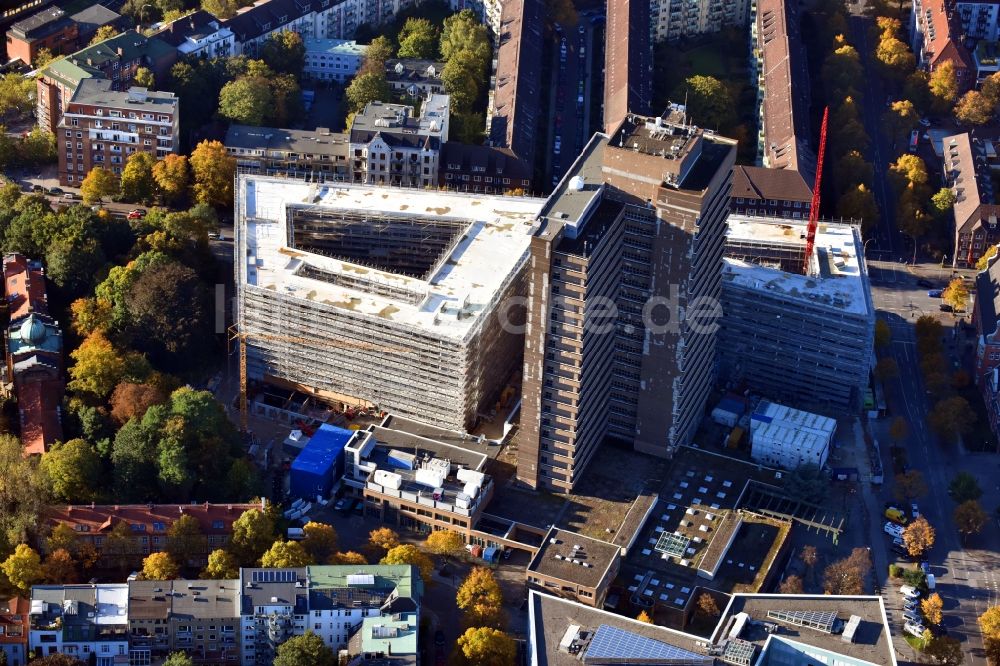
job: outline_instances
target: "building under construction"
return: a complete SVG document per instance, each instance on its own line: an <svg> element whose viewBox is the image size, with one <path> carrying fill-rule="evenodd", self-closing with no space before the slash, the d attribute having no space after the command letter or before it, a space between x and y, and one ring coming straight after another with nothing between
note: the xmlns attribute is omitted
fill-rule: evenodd
<svg viewBox="0 0 1000 666"><path fill-rule="evenodd" d="M236 199L236 273L239 337L246 345L248 377L291 386L335 402L379 408L449 428L467 430L492 409L509 377L520 367L523 350L523 311L515 299L526 292L525 268L531 238L543 200L357 185L323 185L259 176L239 176Z"/></svg>
<svg viewBox="0 0 1000 666"><path fill-rule="evenodd" d="M871 366L875 316L859 227L848 223L819 222L813 251L807 261L807 221L730 215L724 262L722 289L723 318L718 347L722 375L732 388L745 388L777 400L812 406L859 407Z"/></svg>

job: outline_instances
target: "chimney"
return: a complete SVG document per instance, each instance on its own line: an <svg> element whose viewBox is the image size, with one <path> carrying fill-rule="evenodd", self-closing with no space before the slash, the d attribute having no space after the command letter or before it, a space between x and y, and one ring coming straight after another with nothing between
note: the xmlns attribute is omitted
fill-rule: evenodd
<svg viewBox="0 0 1000 666"><path fill-rule="evenodd" d="M122 56L124 55L124 51L123 47L120 46L116 48L116 52L118 56Z"/></svg>

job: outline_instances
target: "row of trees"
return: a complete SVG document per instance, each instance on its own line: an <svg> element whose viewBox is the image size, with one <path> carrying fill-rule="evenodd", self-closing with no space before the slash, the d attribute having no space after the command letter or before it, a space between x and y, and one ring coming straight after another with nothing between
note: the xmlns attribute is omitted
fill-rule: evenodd
<svg viewBox="0 0 1000 666"><path fill-rule="evenodd" d="M1000 606L992 606L985 611L978 619L983 638L986 655L990 663L994 665L1000 663Z"/></svg>
<svg viewBox="0 0 1000 666"><path fill-rule="evenodd" d="M926 388L937 401L928 416L928 423L932 430L945 441L955 442L960 436L970 434L978 418L968 401L956 392L969 384L968 374L962 370L951 372L949 368L949 362L943 347L944 328L936 319L928 315L923 315L916 321L917 351Z"/></svg>
<svg viewBox="0 0 1000 666"><path fill-rule="evenodd" d="M487 30L471 10L465 9L446 18L440 30L426 18L407 18L398 36L399 48L385 35L375 38L368 47L363 65L345 92L351 114L356 113L375 100L388 101L391 93L386 79L385 62L394 57L436 60L439 56L445 64L441 74L444 91L451 96L452 124L458 139L469 142L477 142L482 132L483 118L474 109L484 99L492 51Z"/></svg>
<svg viewBox="0 0 1000 666"><path fill-rule="evenodd" d="M172 153L160 161L148 152L138 151L128 157L120 177L99 165L90 170L81 185L81 192L84 202L89 204L102 201L107 198L148 205L158 198L174 205L189 199L199 204L222 207L232 205L232 184L236 169L236 161L219 141L201 141L189 157Z"/></svg>

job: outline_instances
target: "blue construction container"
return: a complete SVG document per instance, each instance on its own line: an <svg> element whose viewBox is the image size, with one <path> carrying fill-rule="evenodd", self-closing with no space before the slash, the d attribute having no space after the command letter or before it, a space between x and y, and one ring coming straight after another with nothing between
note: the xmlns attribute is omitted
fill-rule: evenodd
<svg viewBox="0 0 1000 666"><path fill-rule="evenodd" d="M334 481L342 476L344 468L344 449L355 432L323 423L292 463L290 471L290 488L289 492L291 496L315 500L317 495L327 496L332 488Z"/></svg>

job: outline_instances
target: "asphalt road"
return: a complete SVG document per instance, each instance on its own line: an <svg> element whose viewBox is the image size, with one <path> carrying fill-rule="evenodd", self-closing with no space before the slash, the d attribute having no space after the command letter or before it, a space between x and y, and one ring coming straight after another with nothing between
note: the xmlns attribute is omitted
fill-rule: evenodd
<svg viewBox="0 0 1000 666"><path fill-rule="evenodd" d="M875 499L874 510L880 511L882 501L891 499L893 469L889 449L888 426L894 416L902 415L909 421L911 434L902 444L907 450L910 467L922 472L929 489L927 496L919 500L920 511L936 529L936 542L927 559L937 579L937 591L944 600L944 624L950 635L961 638L968 666L986 666L977 618L990 604L1000 603L1000 529L993 519L984 532L964 546L952 524L954 503L947 494L948 483L960 471L968 471L977 477L984 491L983 506L991 513L1000 501L1000 469L995 454L967 454L957 446L942 443L925 425L929 407L920 372L915 343L914 319L926 313L937 315L946 327L949 349L953 348L952 330L959 319L938 312L939 299L928 298L926 289L916 285L916 280L923 277L942 283L952 272L930 264L913 268L887 262L869 262L874 302L880 318L889 322L893 334L892 353L899 366L899 377L885 384L889 415L873 426L873 434L881 442L887 481ZM878 575L883 585L898 654L907 661L917 661L913 650L903 641L899 594L894 585L887 581L888 540L881 530L885 520L876 517L871 526Z"/></svg>

